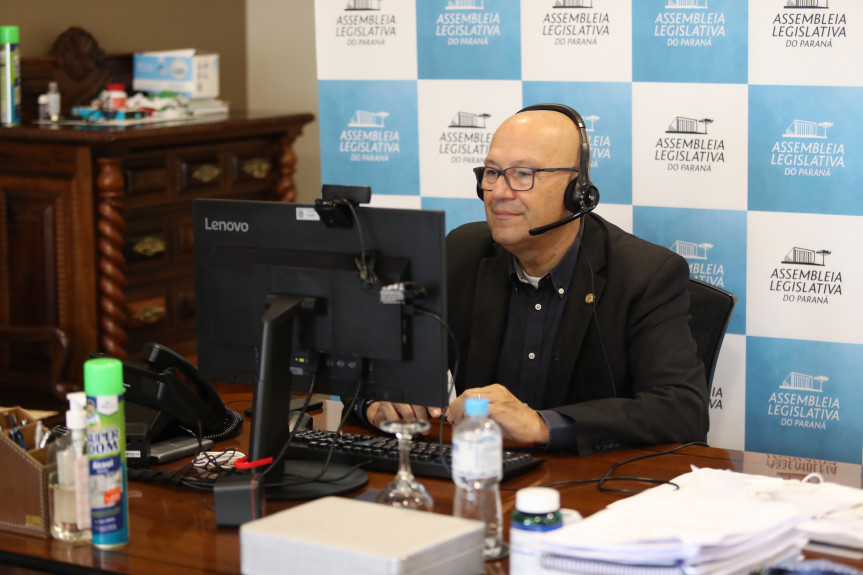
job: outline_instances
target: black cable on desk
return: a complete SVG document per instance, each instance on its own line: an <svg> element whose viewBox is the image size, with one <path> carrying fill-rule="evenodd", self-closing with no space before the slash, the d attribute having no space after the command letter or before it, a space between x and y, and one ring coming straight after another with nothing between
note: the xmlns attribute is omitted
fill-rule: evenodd
<svg viewBox="0 0 863 575"><path fill-rule="evenodd" d="M600 491L630 494L635 494L640 493L645 490L625 489L618 489L605 486L606 483L613 481L630 481L660 485L664 484L671 485L676 489L680 487L671 481L652 478L629 476L612 476L611 474L620 467L629 463L644 459L673 453L690 446L700 446L709 447L705 442L690 442L671 449L644 454L632 457L612 464L607 471L602 477L554 482L543 485L549 487L558 487L562 486L592 483L597 483L597 487Z"/></svg>

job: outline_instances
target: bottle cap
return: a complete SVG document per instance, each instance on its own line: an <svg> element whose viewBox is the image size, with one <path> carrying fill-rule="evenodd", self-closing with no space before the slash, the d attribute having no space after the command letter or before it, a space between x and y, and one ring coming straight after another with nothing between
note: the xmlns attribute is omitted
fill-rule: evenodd
<svg viewBox="0 0 863 575"><path fill-rule="evenodd" d="M85 412L87 399L86 398L86 392L80 391L82 392L73 392L67 393L67 398L69 405L69 409L72 411L78 411Z"/></svg>
<svg viewBox="0 0 863 575"><path fill-rule="evenodd" d="M487 398L477 397L472 397L465 400L465 414L468 416L487 416L489 412L489 403Z"/></svg>
<svg viewBox="0 0 863 575"><path fill-rule="evenodd" d="M530 514L543 514L557 512L560 508L560 493L555 489L548 487L532 487L519 489L516 494L516 509L520 512Z"/></svg>
<svg viewBox="0 0 863 575"><path fill-rule="evenodd" d="M67 398L69 405L69 409L66 413L66 425L69 430L82 430L87 428L88 424L87 420L86 405L87 400L86 393L82 392L73 392L67 393Z"/></svg>
<svg viewBox="0 0 863 575"><path fill-rule="evenodd" d="M86 395L92 397L96 396L115 395L120 395L124 393L125 389L123 383L122 362L116 358L102 357L88 360L84 363L84 384Z"/></svg>
<svg viewBox="0 0 863 575"><path fill-rule="evenodd" d="M66 427L70 430L82 430L87 428L87 417L85 411L69 410L66 413Z"/></svg>
<svg viewBox="0 0 863 575"><path fill-rule="evenodd" d="M0 26L0 43L4 43L19 44L19 26Z"/></svg>
<svg viewBox="0 0 863 575"><path fill-rule="evenodd" d="M105 89L108 91L121 91L119 92L125 91L125 85L120 83L109 83L111 84L107 84Z"/></svg>
<svg viewBox="0 0 863 575"><path fill-rule="evenodd" d="M48 91L53 93L58 91L58 83L55 81L50 81L48 85Z"/></svg>

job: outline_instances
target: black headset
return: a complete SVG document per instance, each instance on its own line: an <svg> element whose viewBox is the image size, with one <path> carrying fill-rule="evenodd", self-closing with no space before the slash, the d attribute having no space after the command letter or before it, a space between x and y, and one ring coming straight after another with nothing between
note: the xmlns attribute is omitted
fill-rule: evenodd
<svg viewBox="0 0 863 575"><path fill-rule="evenodd" d="M581 148L579 168L577 178L570 182L565 191L563 200L566 208L578 217L593 210L599 202L599 191L589 178L590 154L589 139L584 121L577 111L567 105L552 103L543 103L525 107L517 112L545 110L554 111L565 115L571 119L579 131ZM477 185L477 193L480 199L484 199L483 188L478 180Z"/></svg>

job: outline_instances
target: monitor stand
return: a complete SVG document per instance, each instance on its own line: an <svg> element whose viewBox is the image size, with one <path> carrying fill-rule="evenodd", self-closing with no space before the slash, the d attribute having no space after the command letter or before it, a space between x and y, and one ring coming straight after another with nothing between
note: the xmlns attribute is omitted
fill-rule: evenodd
<svg viewBox="0 0 863 575"><path fill-rule="evenodd" d="M317 305L315 299L290 295L279 295L268 299L268 306L262 318L262 329L260 371L254 394L252 427L249 446L249 460L254 461L274 457L273 467L267 472L266 498L283 500L310 499L331 495L343 494L363 487L368 481L368 474L363 470L346 464L330 463L325 473L318 478L325 461L284 460L284 456L277 458L283 447L291 397L290 353L285 351L291 349L293 330L298 313L313 313Z"/></svg>
<svg viewBox="0 0 863 575"><path fill-rule="evenodd" d="M265 498L272 500L304 500L348 493L359 489L368 483L369 477L366 471L351 465L331 462L323 476L314 481L309 481L319 476L325 462L316 460L286 460L284 467L284 476L278 484L266 485Z"/></svg>

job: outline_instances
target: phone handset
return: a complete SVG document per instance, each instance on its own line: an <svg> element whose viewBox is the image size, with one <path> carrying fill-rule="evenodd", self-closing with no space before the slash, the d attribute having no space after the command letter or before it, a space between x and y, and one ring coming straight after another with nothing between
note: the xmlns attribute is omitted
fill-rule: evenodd
<svg viewBox="0 0 863 575"><path fill-rule="evenodd" d="M184 377L195 386L197 394L214 412L222 417L226 417L227 411L218 394L210 382L199 377L197 369L190 362L168 347L154 342L148 342L143 345L141 352L141 359L154 368L160 371L174 370L181 372Z"/></svg>

